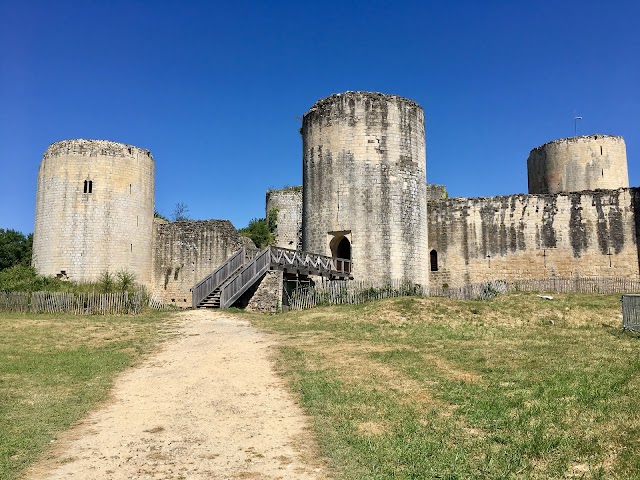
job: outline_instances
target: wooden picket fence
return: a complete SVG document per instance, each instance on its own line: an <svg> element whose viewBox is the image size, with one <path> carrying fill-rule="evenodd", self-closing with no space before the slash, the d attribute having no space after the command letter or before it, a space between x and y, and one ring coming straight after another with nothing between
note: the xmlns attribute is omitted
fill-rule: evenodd
<svg viewBox="0 0 640 480"><path fill-rule="evenodd" d="M510 281L508 283L511 291L534 291L560 293L599 293L603 294L624 293L640 292L640 279L634 279L618 277L549 277L551 278Z"/></svg>
<svg viewBox="0 0 640 480"><path fill-rule="evenodd" d="M444 297L461 300L487 299L499 294L518 291L556 293L590 293L603 294L640 292L640 279L597 277L552 277L543 279L509 280L495 280L453 288L431 287L427 289L420 286L398 281L384 284L361 281L329 281L311 286L299 288L288 295L284 303L292 310L306 309L321 306L345 304L358 304L373 300L405 296L421 296Z"/></svg>
<svg viewBox="0 0 640 480"><path fill-rule="evenodd" d="M31 293L13 292L0 292L0 311L16 312L86 314L97 315L138 314L146 306L157 309L166 307L158 302L153 304L144 292L138 292L131 294L127 292L101 294L103 293L35 292Z"/></svg>
<svg viewBox="0 0 640 480"><path fill-rule="evenodd" d="M30 297L30 293L23 293L19 292L11 293L0 292L0 311L17 312L21 313L29 311Z"/></svg>
<svg viewBox="0 0 640 480"><path fill-rule="evenodd" d="M358 304L374 300L397 297L423 295L427 293L421 286L399 281L383 284L379 284L363 281L327 281L322 284L317 284L313 286L300 288L292 292L284 302L292 310L297 310L323 306L345 304Z"/></svg>

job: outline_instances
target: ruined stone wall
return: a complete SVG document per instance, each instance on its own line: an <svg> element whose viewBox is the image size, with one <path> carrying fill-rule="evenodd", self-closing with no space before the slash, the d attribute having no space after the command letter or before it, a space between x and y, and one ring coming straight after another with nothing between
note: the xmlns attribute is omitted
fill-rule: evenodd
<svg viewBox="0 0 640 480"><path fill-rule="evenodd" d="M553 141L532 150L527 162L529 187L529 194L552 194L564 192L575 192L600 189L606 189L629 188L629 183L627 165L626 146L622 137L607 135L596 134L589 136L584 136L561 139Z"/></svg>
<svg viewBox="0 0 640 480"><path fill-rule="evenodd" d="M277 225L275 234L276 238L275 246L285 248L297 250L302 249L302 187L292 187L279 190L269 190L266 194L266 217L272 209L277 209Z"/></svg>
<svg viewBox="0 0 640 480"><path fill-rule="evenodd" d="M151 284L152 228L154 209L154 161L150 152L133 146L108 141L75 139L54 143L46 150L39 168L37 190L33 251L33 265L39 273L46 275L65 275L75 281L95 281L106 270L114 273L122 269L134 274L137 281L147 286Z"/></svg>
<svg viewBox="0 0 640 480"><path fill-rule="evenodd" d="M520 195L480 198L461 198L429 202L429 251L435 251L438 271L431 271L431 285L440 286L445 283L452 287L492 279L512 279L543 278L551 276L619 276L637 279L639 272L637 237L639 225L636 213L640 207L640 189L633 188L615 190L547 195Z"/></svg>
<svg viewBox="0 0 640 480"><path fill-rule="evenodd" d="M166 303L173 303L185 307L191 306L191 287L213 271L233 253L251 241L240 235L229 220L185 221L169 223L157 219L154 226L153 295Z"/></svg>
<svg viewBox="0 0 640 480"><path fill-rule="evenodd" d="M448 198L448 193L445 185L431 184L426 184L426 191L427 201L438 200L444 200Z"/></svg>
<svg viewBox="0 0 640 480"><path fill-rule="evenodd" d="M350 241L354 278L381 281L396 279L424 285L428 283L427 260L426 167L424 116L421 107L411 100L392 95L364 92L347 92L321 99L303 116L303 250L332 256L331 244L344 236Z"/></svg>

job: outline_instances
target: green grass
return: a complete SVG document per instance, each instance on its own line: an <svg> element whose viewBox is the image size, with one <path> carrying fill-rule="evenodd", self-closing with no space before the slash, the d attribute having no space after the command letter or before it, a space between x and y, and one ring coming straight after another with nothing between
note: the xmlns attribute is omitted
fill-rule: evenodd
<svg viewBox="0 0 640 480"><path fill-rule="evenodd" d="M557 295L552 302L528 293L516 293L480 303L442 299L402 298L355 306L330 307L273 316L249 316L255 323L282 336L278 365L300 397L301 404L312 416L323 454L329 458L339 479L427 478L463 479L470 478L640 478L640 339L635 335L621 333L620 295Z"/></svg>
<svg viewBox="0 0 640 480"><path fill-rule="evenodd" d="M40 455L57 433L69 427L106 396L115 374L132 365L161 341L170 324L167 313L150 312L135 316L92 317L0 313L0 479L14 479Z"/></svg>

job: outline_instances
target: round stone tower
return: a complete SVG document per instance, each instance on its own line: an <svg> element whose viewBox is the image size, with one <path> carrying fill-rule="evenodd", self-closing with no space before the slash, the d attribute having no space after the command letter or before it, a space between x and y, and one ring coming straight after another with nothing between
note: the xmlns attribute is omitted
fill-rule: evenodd
<svg viewBox="0 0 640 480"><path fill-rule="evenodd" d="M346 92L318 100L303 117L303 247L305 251L352 259L352 273L355 279L381 282L399 280L426 286L428 282L428 250L426 196L426 161L424 116L422 108L411 100L393 95L367 92Z"/></svg>
<svg viewBox="0 0 640 480"><path fill-rule="evenodd" d="M275 246L282 248L297 250L302 249L302 187L290 187L285 189L267 191L266 196L266 219L273 212L276 216Z"/></svg>
<svg viewBox="0 0 640 480"><path fill-rule="evenodd" d="M108 141L75 139L54 143L46 151L41 162L38 177L33 248L33 265L40 274L56 275L78 281L95 281L104 270L113 273L124 270L134 274L137 282L150 285L152 273L152 226L154 214L154 159L149 151L132 146Z"/></svg>
<svg viewBox="0 0 640 480"><path fill-rule="evenodd" d="M601 189L615 189L629 186L626 151L625 143L622 137L607 135L596 134L588 136L582 136L555 140L532 150L527 161L529 194L554 194L564 192L572 192Z"/></svg>

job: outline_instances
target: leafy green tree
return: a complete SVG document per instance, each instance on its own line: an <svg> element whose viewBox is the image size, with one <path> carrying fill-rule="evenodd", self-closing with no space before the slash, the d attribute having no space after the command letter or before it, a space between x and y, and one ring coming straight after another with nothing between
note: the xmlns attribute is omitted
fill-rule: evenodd
<svg viewBox="0 0 640 480"><path fill-rule="evenodd" d="M250 221L248 226L238 231L240 235L250 238L255 243L258 248L262 248L274 242L273 234L269 230L267 220L264 218L255 218Z"/></svg>
<svg viewBox="0 0 640 480"><path fill-rule="evenodd" d="M267 214L267 218L266 218L269 231L272 235L273 239L271 243L276 240L275 239L275 233L277 228L278 210L277 208L271 208Z"/></svg>
<svg viewBox="0 0 640 480"><path fill-rule="evenodd" d="M32 234L26 236L18 231L10 229L4 229L0 228L0 270L6 269L15 265L23 265L27 266L31 263L32 247L32 243L33 239Z"/></svg>
<svg viewBox="0 0 640 480"><path fill-rule="evenodd" d="M274 235L277 225L277 218L278 210L274 208L268 212L267 218L255 218L250 221L248 226L239 230L239 234L249 238L254 241L254 242L258 248L262 248L272 244L275 242L275 235Z"/></svg>

